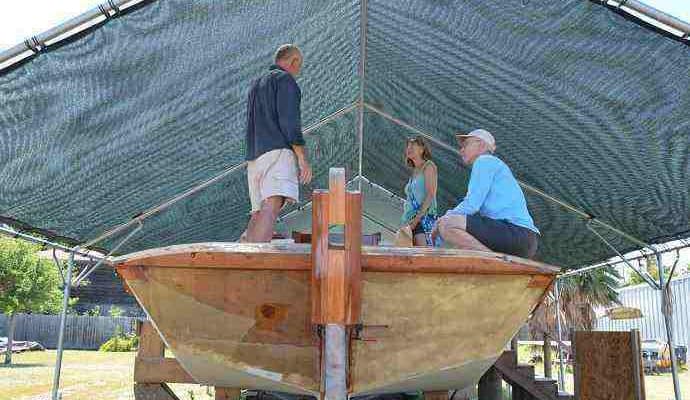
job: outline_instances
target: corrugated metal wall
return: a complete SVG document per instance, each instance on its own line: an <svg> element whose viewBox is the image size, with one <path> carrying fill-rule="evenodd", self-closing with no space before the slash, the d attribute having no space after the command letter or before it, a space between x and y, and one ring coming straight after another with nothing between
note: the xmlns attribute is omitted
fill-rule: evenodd
<svg viewBox="0 0 690 400"><path fill-rule="evenodd" d="M639 329L643 339L655 339L666 340L664 321L660 309L660 292L651 288L645 284L622 288L619 292L619 300L626 306L639 308L644 316L640 319L626 320L611 320L607 317L600 318L597 322L597 330L613 331ZM688 346L690 342L690 275L672 280L671 286L673 295L673 331L676 344Z"/></svg>

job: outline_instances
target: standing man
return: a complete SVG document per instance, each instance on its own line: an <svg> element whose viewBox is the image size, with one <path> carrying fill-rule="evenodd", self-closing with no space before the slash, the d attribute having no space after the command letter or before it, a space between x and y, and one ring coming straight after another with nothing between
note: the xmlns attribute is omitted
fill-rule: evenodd
<svg viewBox="0 0 690 400"><path fill-rule="evenodd" d="M456 135L460 149L460 155L464 165L472 167L468 189L465 197L460 204L446 213L436 224L432 236L440 235L445 242L456 248L498 252L515 255L526 258L533 258L537 250L539 233L529 213L523 192L508 166L500 159L493 154L496 147L495 140L491 132L478 128L467 135Z"/></svg>
<svg viewBox="0 0 690 400"><path fill-rule="evenodd" d="M240 241L247 242L269 242L272 236L275 222L281 209L286 202L297 202L299 198L299 183L307 184L311 181L312 173L306 154L305 144L302 134L300 109L301 91L295 79L301 71L303 57L298 47L292 44L285 44L278 48L274 57L274 63L267 72L253 82L248 97L246 141L246 156L249 193L251 202L251 219Z"/></svg>

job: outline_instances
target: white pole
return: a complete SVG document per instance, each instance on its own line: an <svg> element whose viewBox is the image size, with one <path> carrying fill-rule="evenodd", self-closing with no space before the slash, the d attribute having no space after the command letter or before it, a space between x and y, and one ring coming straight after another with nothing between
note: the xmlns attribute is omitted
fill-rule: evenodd
<svg viewBox="0 0 690 400"><path fill-rule="evenodd" d="M71 284L72 271L74 264L74 252L71 252L69 256L68 267L63 285L64 289L63 296L63 303L61 315L56 360L52 391L52 400L60 400L59 389L59 385L63 351L64 337L67 309L69 304L69 300Z"/></svg>
<svg viewBox="0 0 690 400"><path fill-rule="evenodd" d="M659 276L661 303L661 310L664 320L666 330L667 338L671 360L671 368L675 397L676 400L682 400L682 396L680 390L680 386L677 371L677 362L675 354L673 335L673 326L672 317L670 314L671 303L665 283L664 268L662 261L661 253L657 252L656 254L657 266L659 272Z"/></svg>
<svg viewBox="0 0 690 400"><path fill-rule="evenodd" d="M565 391L564 364L564 358L562 346L562 338L561 315L560 311L559 288L559 282L557 278L554 283L555 311L556 315L557 329L557 336L558 340L557 344L559 356L559 390Z"/></svg>
<svg viewBox="0 0 690 400"><path fill-rule="evenodd" d="M359 144L358 165L358 176L362 178L363 172L363 157L364 113L364 99L366 72L366 60L367 54L366 50L367 40L367 0L362 0L361 3L360 16L360 63L359 67L360 81L358 107L358 122L357 131ZM358 183L358 190L361 191L361 179Z"/></svg>
<svg viewBox="0 0 690 400"><path fill-rule="evenodd" d="M347 381L346 377L347 365L347 345L346 330L345 326L337 324L326 324L325 329L325 353L324 357L325 363L325 400L347 400Z"/></svg>

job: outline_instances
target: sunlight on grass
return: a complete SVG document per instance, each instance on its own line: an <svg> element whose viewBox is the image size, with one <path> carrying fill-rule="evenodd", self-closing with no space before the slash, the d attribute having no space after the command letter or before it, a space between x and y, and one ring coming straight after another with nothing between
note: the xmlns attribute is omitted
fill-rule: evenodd
<svg viewBox="0 0 690 400"><path fill-rule="evenodd" d="M63 360L61 387L64 400L134 400L132 389L134 358L136 353L109 353L93 351L66 351ZM18 353L13 356L14 365L7 367L0 364L0 400L48 400L51 388L56 351ZM669 400L673 398L673 388L670 374L645 376L647 400ZM181 400L214 400L214 388L190 384L170 384L172 388ZM690 372L684 370L680 377L682 390L684 398L690 398ZM531 352L522 345L519 352L519 363L528 363ZM572 374L566 374L567 390L573 392ZM543 363L534 363L536 375L543 375ZM554 364L553 375L557 377L558 367Z"/></svg>
<svg viewBox="0 0 690 400"><path fill-rule="evenodd" d="M60 387L65 400L133 400L132 384L135 352L111 353L93 351L65 351L64 355ZM46 351L44 352L30 352L13 355L14 366L8 367L0 365L0 400L40 400L49 398L52 383L56 351ZM171 384L171 387L181 400L206 400L215 398L213 388L207 388L199 385Z"/></svg>

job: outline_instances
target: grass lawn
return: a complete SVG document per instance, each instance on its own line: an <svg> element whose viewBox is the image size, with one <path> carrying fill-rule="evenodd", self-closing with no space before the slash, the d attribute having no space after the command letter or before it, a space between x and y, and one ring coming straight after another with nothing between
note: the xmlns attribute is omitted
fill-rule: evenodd
<svg viewBox="0 0 690 400"><path fill-rule="evenodd" d="M135 353L109 353L93 351L65 351L63 359L61 386L64 400L133 400L132 379ZM0 364L0 400L38 400L49 399L52 381L56 351L22 353L13 355L13 365L8 367ZM655 376L645 375L647 400L669 400L673 398L673 388L670 374ZM214 389L197 385L174 384L171 386L181 400L213 400ZM690 372L686 371L681 372L680 379L683 397L690 400ZM520 354L520 362L525 363L529 354L521 349ZM568 390L572 392L572 375L568 374L566 378ZM543 374L543 364L535 364L535 370L538 375ZM552 372L557 376L557 367Z"/></svg>
<svg viewBox="0 0 690 400"><path fill-rule="evenodd" d="M93 351L64 351L60 386L64 400L133 400L132 383L135 352L112 353ZM54 350L41 352L28 352L13 355L13 365L8 367L0 363L0 400L41 400L50 398L56 352ZM215 398L213 388L184 384L173 384L171 386L181 400L207 400Z"/></svg>

